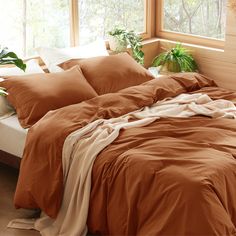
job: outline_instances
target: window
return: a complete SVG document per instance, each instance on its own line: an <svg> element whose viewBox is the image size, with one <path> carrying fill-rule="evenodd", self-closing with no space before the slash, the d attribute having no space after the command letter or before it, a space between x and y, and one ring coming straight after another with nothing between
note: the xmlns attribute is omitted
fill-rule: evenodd
<svg viewBox="0 0 236 236"><path fill-rule="evenodd" d="M25 57L32 56L36 54L35 48L40 46L53 47L63 47L74 46L80 44L85 44L100 38L105 39L109 30L116 26L123 27L142 33L147 31L146 20L146 6L147 0L58 0L8 0L10 1L0 0L0 7L2 10L0 16L0 27L1 31L0 46L7 46L10 50L14 50L20 57Z"/></svg>
<svg viewBox="0 0 236 236"><path fill-rule="evenodd" d="M172 32L186 34L194 36L198 36L210 38L213 40L224 40L225 36L226 16L226 12L227 0L162 0L162 32Z"/></svg>
<svg viewBox="0 0 236 236"><path fill-rule="evenodd" d="M0 6L1 10L0 17L0 27L1 31L0 42L1 47L6 46L18 53L18 55L22 57L36 55L35 48L40 46L57 47L62 47L69 46L70 42L70 25L69 18L70 14L69 7L69 0L8 0L10 1L0 0Z"/></svg>
<svg viewBox="0 0 236 236"><path fill-rule="evenodd" d="M85 44L99 38L105 39L107 36L107 32L112 29L116 26L122 27L134 30L138 32L142 33L146 31L145 20L146 22L145 10L146 6L145 5L146 1L142 0L83 0L79 0L79 44Z"/></svg>

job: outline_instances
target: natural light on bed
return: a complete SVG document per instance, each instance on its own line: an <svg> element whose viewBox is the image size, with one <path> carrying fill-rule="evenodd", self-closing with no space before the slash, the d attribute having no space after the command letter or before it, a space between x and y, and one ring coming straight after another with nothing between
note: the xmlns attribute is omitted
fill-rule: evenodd
<svg viewBox="0 0 236 236"><path fill-rule="evenodd" d="M236 45L236 0L40 0L0 0L0 191L0 236L131 236L236 236Z"/></svg>

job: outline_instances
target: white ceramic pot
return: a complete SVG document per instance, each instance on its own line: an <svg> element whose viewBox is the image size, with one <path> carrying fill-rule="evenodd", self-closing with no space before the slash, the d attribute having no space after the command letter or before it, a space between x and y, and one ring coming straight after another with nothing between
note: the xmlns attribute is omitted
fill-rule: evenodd
<svg viewBox="0 0 236 236"><path fill-rule="evenodd" d="M121 44L119 40L115 37L111 36L109 36L109 44L110 48L112 51L121 52L126 51L127 47L127 44Z"/></svg>

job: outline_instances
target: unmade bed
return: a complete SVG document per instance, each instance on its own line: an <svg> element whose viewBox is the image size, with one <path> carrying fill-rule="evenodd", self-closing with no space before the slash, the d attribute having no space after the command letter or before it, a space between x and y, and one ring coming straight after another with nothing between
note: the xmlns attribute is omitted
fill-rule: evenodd
<svg viewBox="0 0 236 236"><path fill-rule="evenodd" d="M236 131L235 108L232 102L236 101L236 93L228 90L217 88L213 81L203 76L194 74L176 75L146 82L137 86L128 88L116 93L99 96L84 102L59 109L47 114L29 130L25 148L14 202L17 207L30 208L40 208L43 212L41 218L35 221L35 228L45 235L85 235L88 229L91 233L105 235L236 235L236 160ZM187 116L173 117L163 116L162 111L156 115L150 111L148 117L144 117L138 113L133 115L135 111L148 111L148 107L167 98L173 98L182 94L203 96L211 101L202 107L201 99L197 102L188 101L193 110L199 105L202 110L194 115L188 110L181 114ZM114 134L114 130L117 135L110 144L105 137ZM127 123L122 123L128 112L131 119ZM135 122L131 128L123 128L130 122ZM217 109L212 105L211 100L216 102ZM95 157L94 162L87 158Z"/></svg>

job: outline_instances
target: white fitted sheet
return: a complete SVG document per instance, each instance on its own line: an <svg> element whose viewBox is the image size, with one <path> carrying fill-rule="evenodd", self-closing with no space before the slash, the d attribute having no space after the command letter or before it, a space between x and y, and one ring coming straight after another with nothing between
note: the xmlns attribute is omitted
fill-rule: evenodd
<svg viewBox="0 0 236 236"><path fill-rule="evenodd" d="M29 129L23 129L20 125L16 114L5 119L0 120L0 150L4 151L13 155L17 156L21 158L22 156L25 143L28 130Z"/></svg>

